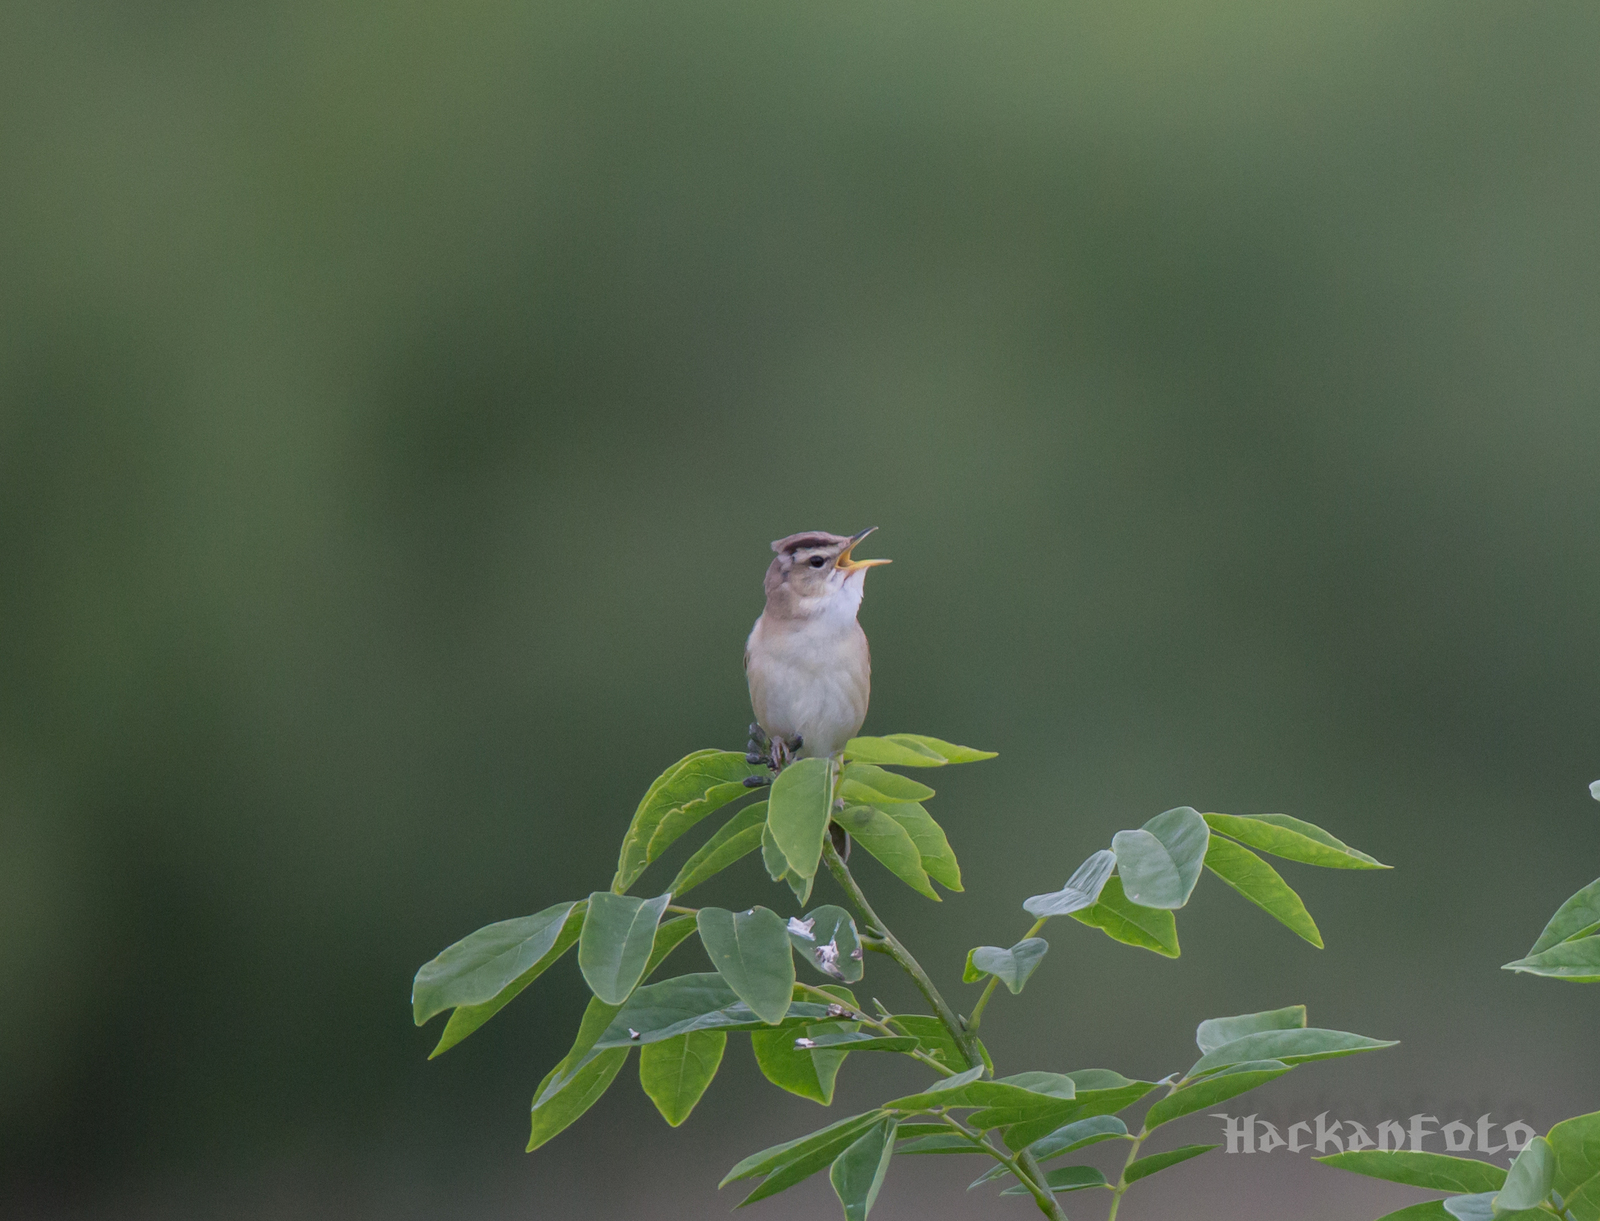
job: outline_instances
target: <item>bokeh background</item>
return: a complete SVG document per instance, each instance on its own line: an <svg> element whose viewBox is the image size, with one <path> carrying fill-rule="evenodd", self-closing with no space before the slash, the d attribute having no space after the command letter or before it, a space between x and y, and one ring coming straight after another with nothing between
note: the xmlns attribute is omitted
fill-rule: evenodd
<svg viewBox="0 0 1600 1221"><path fill-rule="evenodd" d="M739 660L773 537L880 525L864 617L877 665L869 732L920 731L1001 751L998 761L933 777L969 889L937 908L870 873L885 912L953 989L965 947L1021 935L1020 898L1055 886L1114 831L1175 805L1309 817L1398 867L1386 875L1289 869L1329 942L1318 953L1210 880L1180 920L1186 955L1170 963L1067 923L1023 998L999 997L985 1030L1003 1065L1163 1074L1188 1063L1198 1019L1304 1000L1315 1023L1404 1040L1393 1052L1303 1069L1251 1102L1263 1117L1553 1119L1598 1105L1594 992L1504 974L1562 898L1600 872L1600 663L1594 644L1600 597L1600 14L1589 4L705 2L45 3L0 7L0 1213L25 1218L705 1218L732 1206L714 1183L737 1157L830 1117L767 1086L736 1044L700 1113L671 1133L626 1077L577 1127L531 1158L521 1152L531 1089L566 1046L584 997L573 961L439 1062L407 1009L414 968L468 930L608 885L618 837L652 776L691 748L742 745L748 710ZM1280 1154L1210 1159L1151 1182L1125 1216L1368 1218L1415 1197ZM875 1217L1021 1217L1031 1206L965 1193L966 1158L897 1162ZM855 1057L839 1106L913 1077L910 1066ZM702 893L725 903L783 900L750 861ZM760 1207L772 1219L830 1215L822 1180ZM879 964L868 991L910 1002Z"/></svg>

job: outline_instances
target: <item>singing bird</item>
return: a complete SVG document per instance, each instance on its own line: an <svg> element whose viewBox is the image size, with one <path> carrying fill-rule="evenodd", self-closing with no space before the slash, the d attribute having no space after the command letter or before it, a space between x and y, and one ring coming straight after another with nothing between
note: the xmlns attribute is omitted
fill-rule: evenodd
<svg viewBox="0 0 1600 1221"><path fill-rule="evenodd" d="M849 537L814 531L795 534L771 543L776 556L765 575L766 604L747 641L745 666L753 708L761 734L751 730L775 771L793 757L827 757L840 753L865 720L870 694L870 657L867 639L857 620L867 569L891 561L852 559L852 551L876 526Z"/></svg>

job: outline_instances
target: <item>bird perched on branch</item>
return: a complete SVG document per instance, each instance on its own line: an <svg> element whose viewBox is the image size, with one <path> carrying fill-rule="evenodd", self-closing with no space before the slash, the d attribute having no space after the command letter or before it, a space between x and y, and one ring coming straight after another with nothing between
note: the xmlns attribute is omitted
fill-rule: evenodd
<svg viewBox="0 0 1600 1221"><path fill-rule="evenodd" d="M839 753L864 722L870 696L870 656L866 637L857 620L867 569L890 560L853 560L852 551L876 526L849 537L814 531L792 535L771 544L777 554L765 576L766 604L747 641L745 666L756 723L752 728L751 762L767 761L776 772L794 757L828 757Z"/></svg>

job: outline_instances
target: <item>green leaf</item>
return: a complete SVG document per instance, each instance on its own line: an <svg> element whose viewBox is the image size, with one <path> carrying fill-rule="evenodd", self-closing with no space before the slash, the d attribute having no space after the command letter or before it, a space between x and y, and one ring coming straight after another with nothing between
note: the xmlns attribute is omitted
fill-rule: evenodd
<svg viewBox="0 0 1600 1221"><path fill-rule="evenodd" d="M697 919L700 938L713 965L739 997L767 1024L777 1024L787 1014L793 995L795 979L793 956L785 921L769 909L760 906L738 914L720 908L710 907L700 909Z"/></svg>
<svg viewBox="0 0 1600 1221"><path fill-rule="evenodd" d="M887 1019L888 1024L916 1038L924 1050L947 1067L959 1073L967 1071L971 1066L961 1048L949 1031L938 1018L930 1015L894 1015Z"/></svg>
<svg viewBox="0 0 1600 1221"><path fill-rule="evenodd" d="M1376 1221L1454 1221L1450 1213L1444 1208L1443 1201L1434 1200L1418 1203L1385 1215Z"/></svg>
<svg viewBox="0 0 1600 1221"><path fill-rule="evenodd" d="M1123 1174L1123 1182L1130 1184L1165 1169L1220 1147L1219 1145L1188 1145L1169 1151L1137 1159L1126 1167Z"/></svg>
<svg viewBox="0 0 1600 1221"><path fill-rule="evenodd" d="M981 1080L983 1068L979 1067L941 1081L918 1093L885 1103L885 1108L901 1111L914 1111L943 1107L994 1107L1007 1106L1030 1107L1070 1101L1075 1095L1075 1083L1068 1075L1034 1072L996 1080Z"/></svg>
<svg viewBox="0 0 1600 1221"><path fill-rule="evenodd" d="M1014 1075L991 1082L982 1082L964 1092L982 1101L984 1109L974 1112L968 1119L973 1126L985 1129L1028 1123L1058 1124L1075 1109L1076 1085L1071 1075L1037 1071ZM985 1086L1005 1086L1009 1092L1003 1095L990 1093Z"/></svg>
<svg viewBox="0 0 1600 1221"><path fill-rule="evenodd" d="M800 1140L774 1148L781 1151L776 1158L768 1158L775 1150L769 1150L755 1156L772 1162L770 1169L748 1170L736 1175L736 1171L754 1159L749 1159L734 1168L723 1182L764 1172L767 1176L737 1207L742 1207L783 1191L828 1165L866 1131L882 1122L885 1113L879 1110L838 1123Z"/></svg>
<svg viewBox="0 0 1600 1221"><path fill-rule="evenodd" d="M1034 1141L1026 1148L1040 1162L1109 1139L1130 1137L1124 1121L1110 1115L1098 1115L1063 1125L1048 1135ZM985 1182L1009 1176L1011 1172L1003 1165L996 1165L969 1186L968 1191Z"/></svg>
<svg viewBox="0 0 1600 1221"><path fill-rule="evenodd" d="M766 820L767 802L761 801L740 809L685 863L669 888L669 892L678 897L736 862L761 845Z"/></svg>
<svg viewBox="0 0 1600 1221"><path fill-rule="evenodd" d="M1600 1111L1565 1120L1555 1125L1546 1136L1555 1157L1554 1189L1560 1193L1576 1221L1596 1221L1600 1216Z"/></svg>
<svg viewBox="0 0 1600 1221"><path fill-rule="evenodd" d="M832 794L832 762L825 758L808 758L792 763L779 774L772 784L768 801L767 824L774 844L787 863L788 871L807 879L815 877L827 832Z"/></svg>
<svg viewBox="0 0 1600 1221"><path fill-rule="evenodd" d="M1044 939L1032 936L1007 949L990 946L977 947L969 951L962 982L975 983L985 975L995 975L1012 994L1019 994L1028 979L1042 960L1049 947Z"/></svg>
<svg viewBox="0 0 1600 1221"><path fill-rule="evenodd" d="M1396 1045L1396 1041L1381 1041L1349 1033L1317 1028L1268 1030L1245 1036L1206 1053L1185 1075L1192 1078L1248 1061L1274 1059L1292 1065L1310 1061L1337 1057Z"/></svg>
<svg viewBox="0 0 1600 1221"><path fill-rule="evenodd" d="M670 1126L677 1127L685 1121L709 1085L721 1062L727 1039L726 1031L704 1030L691 1032L643 1047L641 1051L640 1072L641 1086Z"/></svg>
<svg viewBox="0 0 1600 1221"><path fill-rule="evenodd" d="M805 1136L773 1146L746 1157L730 1169L718 1185L719 1190L731 1182L772 1173L833 1143L840 1142L834 1151L816 1165L818 1169L832 1160L837 1153L854 1141L861 1131L882 1119L886 1113L880 1109L844 1118Z"/></svg>
<svg viewBox="0 0 1600 1221"><path fill-rule="evenodd" d="M494 998L529 970L543 965L569 923L569 916L583 905L569 902L552 906L536 914L491 924L448 947L415 974L412 996L415 1024L421 1026L439 1013L458 1006L481 1004ZM574 923L581 927L582 910Z"/></svg>
<svg viewBox="0 0 1600 1221"><path fill-rule="evenodd" d="M586 902L558 905L532 917L492 925L451 947L419 971L413 990L414 1014L425 1013L418 1021L419 1026L449 1005L456 1005L429 1059L436 1057L473 1033L543 973L578 940L587 907ZM520 966L525 968L480 1003L467 1003L463 998L482 994L502 973ZM565 917L551 923L542 919L565 908Z"/></svg>
<svg viewBox="0 0 1600 1221"><path fill-rule="evenodd" d="M1506 964L1503 969L1580 983L1600 982L1600 936L1589 936L1577 940L1560 942L1540 953Z"/></svg>
<svg viewBox="0 0 1600 1221"><path fill-rule="evenodd" d="M1205 855L1205 865L1231 887L1317 948L1324 948L1320 932L1299 896L1270 865L1248 849L1222 837L1212 837Z"/></svg>
<svg viewBox="0 0 1600 1221"><path fill-rule="evenodd" d="M1071 914L1089 907L1096 903L1111 874L1116 862L1115 853L1103 848L1092 855L1080 865L1060 891L1030 897L1022 906L1027 913L1039 918Z"/></svg>
<svg viewBox="0 0 1600 1221"><path fill-rule="evenodd" d="M984 1154L983 1150L972 1144L968 1139L946 1129L942 1134L928 1135L899 1146L896 1153L903 1155L927 1155ZM921 1127L925 1125L901 1125L899 1136L903 1137L907 1126Z"/></svg>
<svg viewBox="0 0 1600 1221"><path fill-rule="evenodd" d="M918 849L922 868L931 879L956 892L963 891L959 865L942 828L920 804L912 802L901 802L884 807L882 811L902 826Z"/></svg>
<svg viewBox="0 0 1600 1221"><path fill-rule="evenodd" d="M567 1054L544 1078L535 1093L533 1107L537 1110L570 1082L577 1070L595 1058L594 1048L622 1008L591 997L572 1045ZM657 929L651 954L645 969L645 977L649 976L673 950L695 930L695 918L686 916L665 922Z"/></svg>
<svg viewBox="0 0 1600 1221"><path fill-rule="evenodd" d="M849 803L882 806L888 803L925 801L935 796L935 790L912 779L867 763L847 763L842 771L839 795Z"/></svg>
<svg viewBox="0 0 1600 1221"><path fill-rule="evenodd" d="M895 734L884 737L858 737L847 742L844 753L847 760L871 764L895 766L942 766L948 763L968 763L996 757L996 753L953 744L924 735Z"/></svg>
<svg viewBox="0 0 1600 1221"><path fill-rule="evenodd" d="M591 997L580 1023L579 1031L568 1054L552 1073L569 1071L583 1060L623 1007L610 1004ZM695 919L690 916L683 916L663 923L657 930L650 958L643 973L647 979L674 949L695 931Z"/></svg>
<svg viewBox="0 0 1600 1221"><path fill-rule="evenodd" d="M742 1001L718 972L706 972L675 977L637 989L626 1004L620 1008L593 1046L599 1049L660 1041L692 1030L713 1029L758 1029L769 1024ZM790 1004L786 1021L794 1026L829 1018L826 1005L796 1002Z"/></svg>
<svg viewBox="0 0 1600 1221"><path fill-rule="evenodd" d="M852 806L836 816L835 820L849 832L861 846L896 876L919 893L935 901L941 901L930 882L923 866L920 850L902 825L897 820L871 806Z"/></svg>
<svg viewBox="0 0 1600 1221"><path fill-rule="evenodd" d="M881 1187L894 1152L894 1136L897 1124L895 1119L889 1117L868 1130L837 1157L830 1167L830 1181L843 1207L846 1221L865 1221Z"/></svg>
<svg viewBox="0 0 1600 1221"><path fill-rule="evenodd" d="M1325 1156L1314 1159L1326 1165L1375 1178L1421 1188L1467 1194L1499 1191L1506 1179L1505 1169L1487 1162L1427 1152L1362 1150Z"/></svg>
<svg viewBox="0 0 1600 1221"><path fill-rule="evenodd" d="M837 1075L848 1052L834 1049L809 1050L795 1047L797 1036L814 1038L819 1033L856 1029L857 1023L828 1022L796 1028L756 1030L751 1033L751 1043L759 1067L768 1080L789 1092L827 1106L832 1102Z"/></svg>
<svg viewBox="0 0 1600 1221"><path fill-rule="evenodd" d="M1189 807L1179 807L1152 818L1141 829L1120 831L1113 838L1113 850L1117 859L1117 868L1127 898L1143 906L1173 911L1185 905L1198 879L1209 839L1209 827L1196 811Z"/></svg>
<svg viewBox="0 0 1600 1221"><path fill-rule="evenodd" d="M557 1070L553 1069L542 1083L531 1112L531 1131L527 1151L531 1153L569 1126L597 1101L610 1085L628 1057L630 1049L620 1048L600 1053L590 1059L558 1089L544 1097L545 1088Z"/></svg>
<svg viewBox="0 0 1600 1221"><path fill-rule="evenodd" d="M1531 958L1560 943L1590 934L1600 922L1600 879L1596 879L1566 900L1552 917L1539 937L1528 952Z"/></svg>
<svg viewBox="0 0 1600 1221"><path fill-rule="evenodd" d="M644 796L623 839L612 890L619 894L627 890L644 870L676 838L702 818L749 791L741 786L744 778L762 773L762 767L749 765L741 753L702 749L687 756L658 777ZM664 826L670 833L657 839Z"/></svg>
<svg viewBox="0 0 1600 1221"><path fill-rule="evenodd" d="M1090 926L1099 928L1115 940L1129 945L1148 949L1171 958L1177 958L1180 952L1174 917L1170 911L1149 908L1134 903L1125 896L1120 878L1113 876L1106 881L1098 901L1091 907L1069 913L1073 919Z"/></svg>
<svg viewBox="0 0 1600 1221"><path fill-rule="evenodd" d="M824 905L813 910L803 919L791 919L787 925L789 941L802 958L825 976L845 982L854 982L862 978L864 971L864 957L854 920L846 910L834 905Z"/></svg>
<svg viewBox="0 0 1600 1221"><path fill-rule="evenodd" d="M1269 1011L1205 1020L1197 1027L1196 1042L1201 1053L1210 1052L1251 1034L1269 1030L1306 1028L1306 1009L1303 1004Z"/></svg>
<svg viewBox="0 0 1600 1221"><path fill-rule="evenodd" d="M1035 1159L1042 1160L1072 1152L1107 1139L1127 1137L1129 1133L1125 1123L1113 1115L1099 1115L1067 1124L1027 1147Z"/></svg>
<svg viewBox="0 0 1600 1221"><path fill-rule="evenodd" d="M642 977L653 946L657 926L671 897L670 892L650 900L606 892L596 892L591 895L579 942L578 959L581 972L594 995L608 1004L619 1004L626 1000Z"/></svg>
<svg viewBox="0 0 1600 1221"><path fill-rule="evenodd" d="M1239 1095L1277 1078L1290 1070L1291 1066L1280 1061L1271 1059L1246 1062L1229 1067L1194 1084L1178 1090L1155 1103L1146 1116L1144 1126L1151 1130L1173 1120Z"/></svg>
<svg viewBox="0 0 1600 1221"><path fill-rule="evenodd" d="M1104 1174L1099 1169L1089 1166L1076 1165L1057 1168L1046 1173L1046 1186L1054 1193L1109 1186ZM1001 1194L1006 1195L1030 1194L1028 1187L1020 1182L1006 1188Z"/></svg>
<svg viewBox="0 0 1600 1221"><path fill-rule="evenodd" d="M1110 1070L1091 1069L1069 1072L1077 1088L1073 1102L1053 1112L1042 1112L1039 1116L1010 1126L1004 1134L1005 1145L1014 1150L1029 1146L1059 1130L1061 1126L1089 1118L1110 1115L1134 1104L1156 1088L1156 1083L1129 1079Z"/></svg>
<svg viewBox="0 0 1600 1221"><path fill-rule="evenodd" d="M1542 1221L1548 1221L1552 1213L1541 1209L1503 1210L1495 1206L1494 1193L1454 1196L1442 1202L1444 1211L1458 1221Z"/></svg>
<svg viewBox="0 0 1600 1221"><path fill-rule="evenodd" d="M922 1137L932 1135L954 1135L948 1125L937 1122L925 1122L907 1121L901 1123L897 1131L897 1140L906 1141L916 1137Z"/></svg>
<svg viewBox="0 0 1600 1221"><path fill-rule="evenodd" d="M1202 816L1211 828L1256 849L1290 860L1324 867L1350 869L1384 869L1391 868L1372 857L1349 846L1316 825L1282 814L1269 814L1242 816L1209 813Z"/></svg>
<svg viewBox="0 0 1600 1221"><path fill-rule="evenodd" d="M1555 1167L1555 1158L1552 1148L1546 1138L1535 1136L1519 1153L1506 1176L1504 1184L1493 1202L1494 1213L1498 1216L1511 1211L1532 1209L1545 1202L1553 1186Z"/></svg>
<svg viewBox="0 0 1600 1221"><path fill-rule="evenodd" d="M919 1043L913 1036L886 1036L874 1032L841 1030L832 1032L824 1032L809 1036L817 1049L837 1051L880 1051L908 1053L917 1049Z"/></svg>

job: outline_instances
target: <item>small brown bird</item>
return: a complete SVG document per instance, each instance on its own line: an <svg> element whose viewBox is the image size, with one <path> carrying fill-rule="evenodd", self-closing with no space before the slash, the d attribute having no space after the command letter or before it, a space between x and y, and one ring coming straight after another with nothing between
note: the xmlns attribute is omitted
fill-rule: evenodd
<svg viewBox="0 0 1600 1221"><path fill-rule="evenodd" d="M747 641L745 665L753 709L759 726L770 741L770 761L779 768L791 757L828 757L840 753L865 720L870 694L870 656L866 637L857 620L867 568L891 562L885 559L852 560L851 550L876 527L849 537L814 531L792 535L771 544L777 554L765 576L766 604Z"/></svg>

